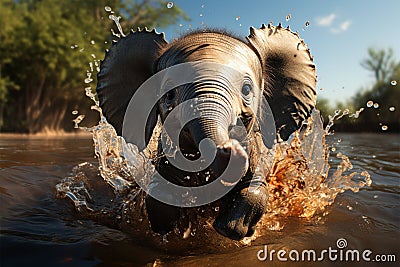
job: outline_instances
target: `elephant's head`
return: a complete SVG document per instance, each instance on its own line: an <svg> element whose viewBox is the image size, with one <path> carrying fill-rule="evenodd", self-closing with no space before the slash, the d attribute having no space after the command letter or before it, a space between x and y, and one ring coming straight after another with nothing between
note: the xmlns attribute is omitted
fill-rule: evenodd
<svg viewBox="0 0 400 267"><path fill-rule="evenodd" d="M170 82L173 78L164 77L160 87L172 87L158 101L151 110L147 120L144 140L132 140L142 149L147 145L159 116L164 123L172 114L174 120L185 122L176 141L184 155L199 155L202 140L208 140L207 145L217 148L215 157L208 170L217 177L222 173L230 155L237 161L236 167L242 172L244 177L251 177L254 173L258 156L255 142L260 141L256 134L264 121L259 121L259 114L266 111L266 107L262 105L264 96L272 110L276 128L281 138L285 140L300 127L303 120L307 118L315 104L315 66L306 46L296 33L280 26L263 25L260 29L251 28L246 41L220 31L200 31L190 33L168 44L162 34L146 30L133 32L113 45L102 64L98 79L97 91L101 107L106 118L115 128L118 134L122 134L123 120L129 101L146 79L159 72L182 63L204 63L211 64L213 70L198 68L197 81L177 86ZM244 191L248 183L241 181L236 192L235 200L240 202L222 210L214 225L219 232L234 239L238 239L252 234L255 225L265 210L266 200L266 191L258 196L245 196ZM186 185L182 178L188 173L170 169L162 159L157 168L174 183ZM245 148L228 132L237 122L238 117L245 128L245 134L249 143ZM186 101L197 100L180 108L178 112L174 112L175 108ZM157 96L164 88L150 88ZM191 119L187 117L196 112L203 115ZM152 225L157 231L157 219L153 219ZM261 178L260 184L266 184ZM196 156L190 160L197 160ZM162 211L168 210L165 206Z"/></svg>

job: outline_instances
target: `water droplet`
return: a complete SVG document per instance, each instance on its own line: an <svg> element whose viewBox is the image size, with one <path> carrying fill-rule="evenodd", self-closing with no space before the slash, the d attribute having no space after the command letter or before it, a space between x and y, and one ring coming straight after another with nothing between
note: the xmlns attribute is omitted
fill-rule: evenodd
<svg viewBox="0 0 400 267"><path fill-rule="evenodd" d="M109 12L112 11L111 7L107 6L105 6L105 11Z"/></svg>
<svg viewBox="0 0 400 267"><path fill-rule="evenodd" d="M376 199L378 198L378 195L374 195L373 198Z"/></svg>
<svg viewBox="0 0 400 267"><path fill-rule="evenodd" d="M396 86L397 85L397 81L396 80L392 80L391 83L392 86Z"/></svg>
<svg viewBox="0 0 400 267"><path fill-rule="evenodd" d="M206 6L203 4L202 3L201 8L204 8Z"/></svg>
<svg viewBox="0 0 400 267"><path fill-rule="evenodd" d="M236 19L237 22L240 18L240 16L238 16L234 19Z"/></svg>
<svg viewBox="0 0 400 267"><path fill-rule="evenodd" d="M289 21L291 17L291 14L288 14L286 17L286 21Z"/></svg>
<svg viewBox="0 0 400 267"><path fill-rule="evenodd" d="M182 27L183 25L184 24L179 24L179 27Z"/></svg>
<svg viewBox="0 0 400 267"><path fill-rule="evenodd" d="M310 23L309 21L306 21L305 26L308 27L309 27Z"/></svg>
<svg viewBox="0 0 400 267"><path fill-rule="evenodd" d="M199 16L202 17L203 15L204 14L200 13Z"/></svg>
<svg viewBox="0 0 400 267"><path fill-rule="evenodd" d="M393 112L394 110L395 112L395 107L391 106L390 108L389 106L389 111Z"/></svg>
<svg viewBox="0 0 400 267"><path fill-rule="evenodd" d="M72 113L73 115L77 115L78 114L78 110L73 110Z"/></svg>
<svg viewBox="0 0 400 267"><path fill-rule="evenodd" d="M168 2L167 4L167 8L169 8L169 9L173 7L174 5L174 3L172 2Z"/></svg>
<svg viewBox="0 0 400 267"><path fill-rule="evenodd" d="M349 205L347 205L348 210L350 211L354 210L352 209L354 208Z"/></svg>
<svg viewBox="0 0 400 267"><path fill-rule="evenodd" d="M379 108L379 104L378 103L374 103L373 106L375 108Z"/></svg>
<svg viewBox="0 0 400 267"><path fill-rule="evenodd" d="M87 78L83 81L86 83L89 83L94 80L90 78Z"/></svg>
<svg viewBox="0 0 400 267"><path fill-rule="evenodd" d="M93 54L91 54L92 58L96 58L97 57Z"/></svg>
<svg viewBox="0 0 400 267"><path fill-rule="evenodd" d="M369 100L371 101L368 101L366 105L368 106L366 107L372 107L373 105L373 101Z"/></svg>
<svg viewBox="0 0 400 267"><path fill-rule="evenodd" d="M332 152L335 152L336 150L335 146L334 148L333 146L331 149Z"/></svg>
<svg viewBox="0 0 400 267"><path fill-rule="evenodd" d="M338 139L337 142L339 143L343 140L340 139Z"/></svg>
<svg viewBox="0 0 400 267"><path fill-rule="evenodd" d="M75 49L75 46L74 45L70 45L72 46L69 48L74 49Z"/></svg>
<svg viewBox="0 0 400 267"><path fill-rule="evenodd" d="M93 81L93 79L91 77L91 73L87 73L87 77L84 81L85 83L89 83Z"/></svg>
<svg viewBox="0 0 400 267"><path fill-rule="evenodd" d="M92 40L89 42L93 45L96 43L94 42L96 41Z"/></svg>
<svg viewBox="0 0 400 267"><path fill-rule="evenodd" d="M218 212L219 211L219 207L215 207L214 210Z"/></svg>
<svg viewBox="0 0 400 267"><path fill-rule="evenodd" d="M80 126L78 126L81 121L82 123L82 121L85 117L85 115L80 115L72 121L75 123L74 128L78 128Z"/></svg>
<svg viewBox="0 0 400 267"><path fill-rule="evenodd" d="M388 126L384 125L382 127L383 132L384 131L388 130Z"/></svg>

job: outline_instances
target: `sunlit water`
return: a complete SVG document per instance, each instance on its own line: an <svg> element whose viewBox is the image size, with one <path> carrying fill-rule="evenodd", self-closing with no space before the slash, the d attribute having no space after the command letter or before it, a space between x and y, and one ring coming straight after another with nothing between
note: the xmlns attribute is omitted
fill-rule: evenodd
<svg viewBox="0 0 400 267"><path fill-rule="evenodd" d="M329 160L331 167L324 182L329 188L318 186L313 189L306 183L302 188L293 186L287 193L278 195L270 194L270 205L269 212L259 225L257 233L258 237L247 246L213 235L213 238L220 238L222 246L215 246L215 240L201 234L212 233L212 228L199 229L185 239L179 234L181 244L173 244L174 238L153 237L146 227L146 222L139 222L144 213L136 213L137 217L131 215L131 222L124 215L124 201L140 196L136 191L115 193L110 183L104 183L99 171L98 159L93 157L93 141L88 138L54 138L46 139L32 138L2 137L0 141L0 153L1 238L1 266L24 266L31 264L46 266L141 266L155 263L173 266L180 265L208 265L253 266L261 264L255 254L267 244L272 249L325 249L330 246L335 247L337 238L346 238L349 249L371 249L374 253L399 254L398 242L400 214L399 209L400 178L399 135L357 134L336 134L327 137L331 154ZM70 197L60 199L55 186L68 180L78 182L74 185L79 192L79 181L86 181L90 184L81 183L81 189L88 188L86 205L77 210ZM343 160L337 157L338 152L347 155L358 173L366 170L371 176L372 184L361 188L356 194L350 190L340 193L345 188L357 189L364 180L364 176L349 178L348 174L339 174L337 167L343 164ZM193 244L192 240L201 241L203 245L195 249L186 249L186 244ZM270 176L270 185L279 180L279 175ZM122 225L120 220L124 220L123 231L114 230ZM267 262L273 265L279 262ZM164 250L170 245L172 249ZM314 178L320 177L319 172ZM91 215L100 211L96 216ZM290 185L283 183L283 187Z"/></svg>

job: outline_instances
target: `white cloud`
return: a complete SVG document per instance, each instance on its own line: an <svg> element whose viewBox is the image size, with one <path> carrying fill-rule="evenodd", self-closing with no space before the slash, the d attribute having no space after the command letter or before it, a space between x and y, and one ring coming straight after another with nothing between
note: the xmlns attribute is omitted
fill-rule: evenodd
<svg viewBox="0 0 400 267"><path fill-rule="evenodd" d="M349 30L347 29L350 27L351 23L351 21L347 20L340 24L340 29L343 31Z"/></svg>
<svg viewBox="0 0 400 267"><path fill-rule="evenodd" d="M325 27L330 26L335 18L336 18L336 14L333 13L329 15L324 17L319 17L316 19L317 25Z"/></svg>
<svg viewBox="0 0 400 267"><path fill-rule="evenodd" d="M336 33L340 33L348 30L351 24L351 21L349 20L345 20L347 21L342 22L339 26L338 28L331 28L331 32Z"/></svg>

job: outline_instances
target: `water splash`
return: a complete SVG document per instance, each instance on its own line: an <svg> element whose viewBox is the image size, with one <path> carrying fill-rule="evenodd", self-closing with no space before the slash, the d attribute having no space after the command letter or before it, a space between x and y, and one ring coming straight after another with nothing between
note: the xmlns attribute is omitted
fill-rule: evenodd
<svg viewBox="0 0 400 267"><path fill-rule="evenodd" d="M269 170L267 177L269 197L268 204L268 210L257 227L257 235L240 243L247 244L267 230L282 230L286 225L280 221L282 217L294 216L318 221L329 213L325 209L334 203L336 196L346 190L358 192L360 188L371 185L371 180L367 172L351 172L353 166L347 157L341 153L337 153L336 158L341 161L335 170L329 175L330 166L328 163L330 148L325 142L325 137L330 134L329 129L335 120L349 114L348 111L336 111L325 129L324 128L318 111L314 110L311 117L304 123L305 129L295 132L290 142L282 142L275 145L275 154L271 168L271 162L264 163L264 167ZM135 145L126 143L124 139L116 134L115 130L102 115L99 124L91 128L80 128L93 134L94 151L98 161L98 172L102 176L96 178L102 180L111 188L115 195L114 202L119 208L128 205L143 206L144 192L136 183L137 179L141 179L141 184L148 185L150 179L154 172L152 161L156 154L158 137L161 133L161 125L158 124L148 147L143 151L139 151ZM100 205L92 200L86 183L82 182L79 164L69 176L57 185L58 196L70 199L78 211L92 212L98 214L102 210ZM144 215L130 213L123 215L113 212L127 221L134 227L135 223L143 223L138 219L147 220ZM197 216L194 221L190 221L192 232L201 230ZM187 225L183 230L174 232L179 233L179 237L194 238L193 234L184 234L187 229ZM203 221L211 220L206 226L207 230L212 231L211 222L213 217L202 217ZM219 208L214 206L212 210L214 218ZM269 154L265 154L263 158L271 158ZM266 150L262 153L271 153L271 151ZM138 210L134 206L131 210ZM199 209L193 209L195 213ZM100 113L102 110L97 106ZM111 214L109 209L107 214ZM138 216L135 221L134 216Z"/></svg>

